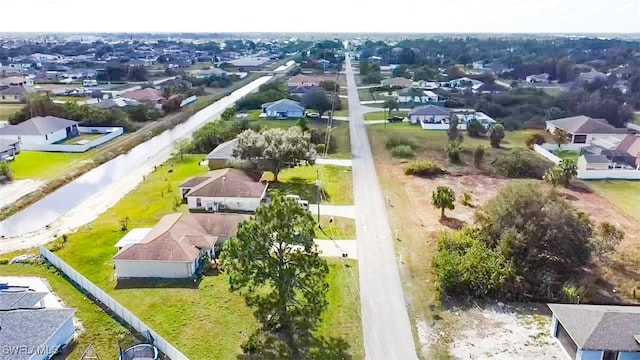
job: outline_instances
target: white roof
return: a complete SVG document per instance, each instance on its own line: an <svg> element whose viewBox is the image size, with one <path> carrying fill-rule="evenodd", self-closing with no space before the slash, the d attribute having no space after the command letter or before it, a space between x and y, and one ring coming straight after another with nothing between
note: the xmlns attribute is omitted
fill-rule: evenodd
<svg viewBox="0 0 640 360"><path fill-rule="evenodd" d="M139 243L153 228L136 228L131 230L119 241L114 245L119 249L123 248L127 246Z"/></svg>

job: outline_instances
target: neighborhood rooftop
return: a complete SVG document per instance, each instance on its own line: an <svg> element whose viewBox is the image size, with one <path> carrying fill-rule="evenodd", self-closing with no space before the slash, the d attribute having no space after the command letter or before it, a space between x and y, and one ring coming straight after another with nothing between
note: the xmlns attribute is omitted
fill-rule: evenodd
<svg viewBox="0 0 640 360"><path fill-rule="evenodd" d="M33 308L35 304L42 300L47 294L43 292L24 291L14 292L8 292L2 291L0 294L0 311L18 309Z"/></svg>
<svg viewBox="0 0 640 360"><path fill-rule="evenodd" d="M239 223L248 217L237 214L186 214L178 213L164 216L139 242L125 247L113 257L117 260L157 260L177 262L192 262L199 257L200 249L207 249L213 247L217 241L235 235Z"/></svg>
<svg viewBox="0 0 640 360"><path fill-rule="evenodd" d="M640 306L581 305L567 304L548 304L548 306L577 345L579 349L594 350L640 352L640 345L634 337L640 335Z"/></svg>
<svg viewBox="0 0 640 360"><path fill-rule="evenodd" d="M38 116L25 121L17 125L11 125L0 128L0 135L46 135L71 126L77 125L77 122L70 120L53 116L48 116L42 117Z"/></svg>
<svg viewBox="0 0 640 360"><path fill-rule="evenodd" d="M195 186L189 191L188 196L197 197L261 197L264 192L267 185L256 181L241 170L230 168L225 168L209 172L206 180ZM179 187L188 187L184 184L191 182L192 179L189 179Z"/></svg>
<svg viewBox="0 0 640 360"><path fill-rule="evenodd" d="M448 115L452 112L451 111L445 108L433 105L426 105L428 106L419 107L412 110L409 114L410 115Z"/></svg>
<svg viewBox="0 0 640 360"><path fill-rule="evenodd" d="M563 129L569 133L574 134L590 134L605 133L603 134L612 133L627 133L626 129L612 127L605 119L596 119L582 115L579 116L570 117L549 121L547 122L557 127Z"/></svg>
<svg viewBox="0 0 640 360"><path fill-rule="evenodd" d="M237 146L237 137L231 140L223 143L219 145L207 155L207 159L212 160L220 159L222 160L226 160L234 158L233 153ZM194 186L197 184L189 185L184 185L182 186L189 187Z"/></svg>

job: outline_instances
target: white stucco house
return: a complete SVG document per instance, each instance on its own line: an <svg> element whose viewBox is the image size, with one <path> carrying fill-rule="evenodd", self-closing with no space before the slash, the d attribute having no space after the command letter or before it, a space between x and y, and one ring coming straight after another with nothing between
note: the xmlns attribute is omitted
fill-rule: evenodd
<svg viewBox="0 0 640 360"><path fill-rule="evenodd" d="M62 353L64 349L75 337L75 326L74 321L75 309L59 307L48 307L44 297L51 296L47 293L33 291L27 287L10 287L0 291L0 322L2 334L0 338L0 348L3 352L0 358L16 360L46 360L58 353Z"/></svg>
<svg viewBox="0 0 640 360"><path fill-rule="evenodd" d="M569 144L591 144L594 139L629 134L626 128L616 128L612 126L604 119L596 119L582 115L580 116L568 117L555 120L546 121L546 130L553 135L557 129L564 130L567 134Z"/></svg>
<svg viewBox="0 0 640 360"><path fill-rule="evenodd" d="M559 342L566 351L570 359L581 360L640 360L640 306L581 305L571 304L547 304L553 313L551 328L552 335L557 338Z"/></svg>
<svg viewBox="0 0 640 360"><path fill-rule="evenodd" d="M79 135L78 122L67 119L51 116L42 117L38 116L25 121L16 125L9 125L0 128L0 139L20 141L25 147L30 144L37 145L43 145L52 144L70 137Z"/></svg>
<svg viewBox="0 0 640 360"><path fill-rule="evenodd" d="M238 224L249 217L239 214L188 214L178 213L164 216L153 229L134 229L115 245L120 251L113 257L117 279L144 278L190 278L195 276L202 265L202 261L204 257L213 255L214 245L223 243L227 238L236 234Z"/></svg>
<svg viewBox="0 0 640 360"><path fill-rule="evenodd" d="M448 121L452 112L449 109L433 105L428 105L426 106L418 107L409 112L408 117L410 123L419 124L424 129L440 129L438 128L447 129L448 127Z"/></svg>
<svg viewBox="0 0 640 360"><path fill-rule="evenodd" d="M242 170L230 168L224 168L209 172L206 176L193 177L187 180L178 187L183 201L187 203L190 211L203 212L216 212L220 211L241 212L254 212L261 204L266 195L268 184L257 181L250 177Z"/></svg>
<svg viewBox="0 0 640 360"><path fill-rule="evenodd" d="M304 117L305 108L298 102L288 99L282 99L277 101L263 104L261 105L263 113L265 113L267 118L272 119L295 119Z"/></svg>

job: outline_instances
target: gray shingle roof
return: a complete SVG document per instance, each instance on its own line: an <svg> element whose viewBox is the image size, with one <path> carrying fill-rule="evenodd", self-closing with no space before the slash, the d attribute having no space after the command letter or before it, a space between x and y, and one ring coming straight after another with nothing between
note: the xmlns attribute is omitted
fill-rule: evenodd
<svg viewBox="0 0 640 360"><path fill-rule="evenodd" d="M586 161L590 164L609 164L610 162L609 160L606 156L602 155L584 155Z"/></svg>
<svg viewBox="0 0 640 360"><path fill-rule="evenodd" d="M74 316L76 310L72 309L40 309L36 310L20 310L0 311L0 326L2 333L0 337L0 349L16 349L16 346L26 349L35 349L42 348L47 341L59 330L64 323ZM25 360L30 359L33 354L23 351L16 354L6 355L4 353L0 355L0 359ZM54 350L52 349L43 349L46 350Z"/></svg>
<svg viewBox="0 0 640 360"><path fill-rule="evenodd" d="M445 108L433 105L426 105L428 106L419 107L412 110L409 114L409 116L416 115L448 115L452 112L451 111Z"/></svg>
<svg viewBox="0 0 640 360"><path fill-rule="evenodd" d="M13 96L17 95L19 96L23 96L27 93L26 89L22 86L12 86L0 91L0 95L6 95Z"/></svg>
<svg viewBox="0 0 640 360"><path fill-rule="evenodd" d="M581 305L565 304L548 304L548 306L575 342L579 349L640 352L640 344L634 340L634 335L640 335L640 306Z"/></svg>
<svg viewBox="0 0 640 360"><path fill-rule="evenodd" d="M37 303L45 297L46 293L40 292L23 291L19 292L0 292L0 310L7 310L25 308L32 308Z"/></svg>
<svg viewBox="0 0 640 360"><path fill-rule="evenodd" d="M267 111L280 112L287 112L304 111L304 107L302 107L299 103L289 99L282 99L277 101L263 104L261 107Z"/></svg>
<svg viewBox="0 0 640 360"><path fill-rule="evenodd" d="M235 159L233 153L237 145L237 138L218 145L216 148L207 155L207 159L212 160L231 160Z"/></svg>
<svg viewBox="0 0 640 360"><path fill-rule="evenodd" d="M47 116L45 117L35 117L25 121L17 125L11 125L0 128L0 135L46 135L71 126L79 124L75 121L52 116Z"/></svg>
<svg viewBox="0 0 640 360"><path fill-rule="evenodd" d="M16 140L12 140L0 139L0 153L2 153L12 148L16 144L20 142Z"/></svg>
<svg viewBox="0 0 640 360"><path fill-rule="evenodd" d="M589 134L593 133L600 134L608 134L625 133L628 131L623 128L616 128L612 126L604 119L596 119L581 115L577 116L548 121L551 124L558 128L562 128L569 133L574 134Z"/></svg>

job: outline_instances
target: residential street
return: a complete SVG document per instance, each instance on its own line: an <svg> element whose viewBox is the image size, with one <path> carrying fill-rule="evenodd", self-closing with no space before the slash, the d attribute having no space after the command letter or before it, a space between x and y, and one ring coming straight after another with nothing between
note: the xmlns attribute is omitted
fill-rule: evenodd
<svg viewBox="0 0 640 360"><path fill-rule="evenodd" d="M405 360L417 359L416 351L397 264L391 232L383 196L377 177L365 123L349 55L346 54L346 72L349 101L350 136L353 160L352 165L356 214L357 245L359 264L361 308L366 359Z"/></svg>

